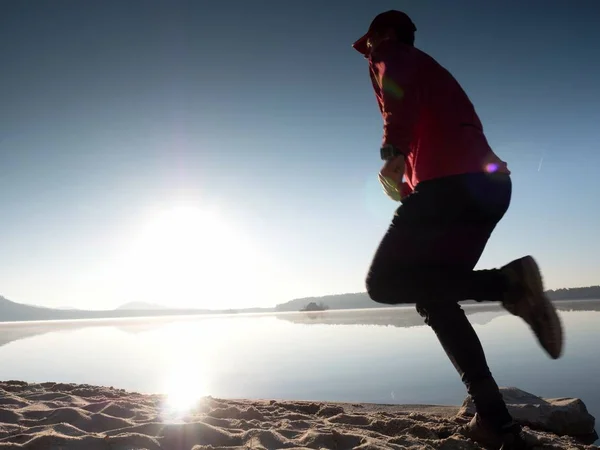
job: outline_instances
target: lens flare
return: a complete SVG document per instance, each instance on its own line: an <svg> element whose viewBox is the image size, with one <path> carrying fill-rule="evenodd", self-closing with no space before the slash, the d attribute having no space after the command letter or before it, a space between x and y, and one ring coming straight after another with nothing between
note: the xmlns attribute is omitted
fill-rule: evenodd
<svg viewBox="0 0 600 450"><path fill-rule="evenodd" d="M499 168L498 164L494 163L487 163L485 167L485 171L488 173L493 173L497 172Z"/></svg>

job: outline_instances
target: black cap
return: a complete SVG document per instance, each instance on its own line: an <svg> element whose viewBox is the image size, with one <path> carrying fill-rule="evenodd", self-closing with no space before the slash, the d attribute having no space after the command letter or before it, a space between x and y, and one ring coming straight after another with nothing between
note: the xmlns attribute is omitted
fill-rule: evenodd
<svg viewBox="0 0 600 450"><path fill-rule="evenodd" d="M391 10L378 14L372 21L366 34L354 43L352 47L364 55L368 53L367 42L373 33L390 28L402 30L412 33L416 32L416 27L408 15L403 12L395 10Z"/></svg>

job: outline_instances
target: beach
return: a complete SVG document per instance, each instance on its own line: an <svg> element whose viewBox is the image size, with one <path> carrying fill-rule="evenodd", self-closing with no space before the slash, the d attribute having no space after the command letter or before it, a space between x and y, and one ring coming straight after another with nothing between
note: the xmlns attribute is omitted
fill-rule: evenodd
<svg viewBox="0 0 600 450"><path fill-rule="evenodd" d="M163 395L131 392L116 388L81 384L50 383L32 384L21 381L0 381L0 449L119 450L285 449L478 449L482 448L460 433L456 417L459 407L419 405L384 405L272 400L240 400L203 397L181 408ZM551 433L526 428L527 437L537 448L558 449L588 449L599 448L580 443L569 437L559 437Z"/></svg>

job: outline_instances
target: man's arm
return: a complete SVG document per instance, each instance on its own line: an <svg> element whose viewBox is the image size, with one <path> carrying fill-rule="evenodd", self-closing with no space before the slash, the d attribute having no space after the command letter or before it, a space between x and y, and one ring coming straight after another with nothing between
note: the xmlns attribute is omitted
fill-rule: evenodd
<svg viewBox="0 0 600 450"><path fill-rule="evenodd" d="M411 150L410 145L413 138L413 132L419 112L419 91L417 83L416 68L413 58L409 51L402 50L396 51L387 51L382 55L378 55L373 65L373 73L380 90L383 101L380 105L383 119L383 140L382 145L391 144L396 148L407 157Z"/></svg>

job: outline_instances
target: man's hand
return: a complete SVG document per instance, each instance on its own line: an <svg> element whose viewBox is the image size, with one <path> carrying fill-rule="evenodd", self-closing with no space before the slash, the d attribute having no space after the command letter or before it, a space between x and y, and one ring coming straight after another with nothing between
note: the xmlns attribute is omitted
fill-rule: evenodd
<svg viewBox="0 0 600 450"><path fill-rule="evenodd" d="M402 195L401 191L402 187L402 179L405 169L405 161L403 155L399 155L385 162L378 175L380 182L387 196L393 200L398 202L402 201Z"/></svg>
<svg viewBox="0 0 600 450"><path fill-rule="evenodd" d="M380 171L380 174L395 179L399 184L402 180L405 170L405 162L404 155L399 155L386 161Z"/></svg>

